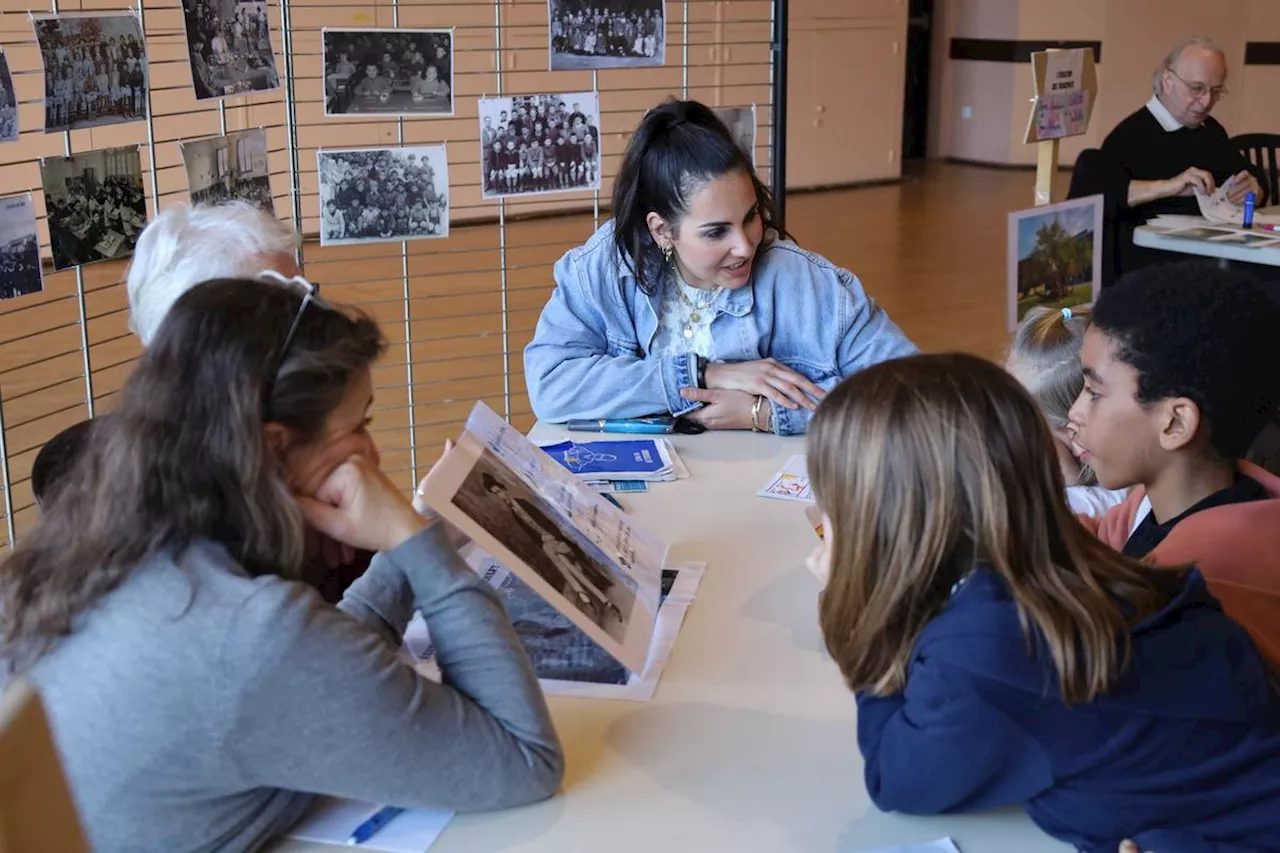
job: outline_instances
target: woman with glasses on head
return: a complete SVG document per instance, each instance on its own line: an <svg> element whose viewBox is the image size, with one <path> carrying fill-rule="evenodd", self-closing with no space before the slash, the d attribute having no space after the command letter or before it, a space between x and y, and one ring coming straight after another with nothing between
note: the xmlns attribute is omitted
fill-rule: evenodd
<svg viewBox="0 0 1280 853"><path fill-rule="evenodd" d="M496 595L459 559L440 522L420 515L378 468L379 454L366 428L373 394L370 369L386 343L371 319L325 305L301 278L288 283L224 279L198 285L175 302L126 384L116 413L93 426L86 449L42 506L42 517L0 569L0 682L18 673L31 678L43 695L81 813L95 850L255 850L299 820L317 793L401 806L478 810L523 804L553 795L563 775L562 753L537 682ZM353 547L380 552L335 608L303 581L305 544L309 529ZM415 609L428 620L444 677L441 685L424 679L399 656L403 632Z"/></svg>
<svg viewBox="0 0 1280 853"><path fill-rule="evenodd" d="M772 194L757 178L750 159L711 110L698 102L672 100L650 110L632 137L613 187L613 217L584 245L566 254L555 266L556 285L524 357L531 405L539 418L553 422L666 414L686 417L708 428L803 433L817 401L840 379L868 365L915 352L915 347L865 292L855 275L799 248L780 234Z"/></svg>

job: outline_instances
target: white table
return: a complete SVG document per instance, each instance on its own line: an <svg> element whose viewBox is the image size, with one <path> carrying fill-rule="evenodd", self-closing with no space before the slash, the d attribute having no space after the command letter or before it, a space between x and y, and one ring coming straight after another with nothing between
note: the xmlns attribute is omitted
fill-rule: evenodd
<svg viewBox="0 0 1280 853"><path fill-rule="evenodd" d="M850 851L952 837L965 853L1070 853L1071 849L1041 833L1019 809L969 816L918 818L880 813L867 799L856 741L855 704L823 647L816 616L817 581L803 565L816 540L799 504L755 497L755 493L792 454L804 452L802 440L744 433L676 437L675 444L693 476L677 483L654 484L646 494L619 496L630 512L672 546L670 559L706 561L709 566L653 701L646 703L550 697L551 708L567 754L568 774L562 793L545 803L512 811L455 817L431 853L488 853L492 851L624 851L768 853ZM277 853L328 853L339 848L290 842L277 848ZM535 428L536 439L560 437L559 430Z"/></svg>
<svg viewBox="0 0 1280 853"><path fill-rule="evenodd" d="M1169 236L1166 229L1154 226L1146 225L1134 229L1134 245L1171 252L1215 258L1224 263L1234 261L1280 267L1280 247L1250 248L1224 243ZM1274 206L1257 211L1257 215L1280 216L1280 206ZM1269 232L1279 238L1280 232ZM1258 230L1258 234L1267 234L1265 230Z"/></svg>

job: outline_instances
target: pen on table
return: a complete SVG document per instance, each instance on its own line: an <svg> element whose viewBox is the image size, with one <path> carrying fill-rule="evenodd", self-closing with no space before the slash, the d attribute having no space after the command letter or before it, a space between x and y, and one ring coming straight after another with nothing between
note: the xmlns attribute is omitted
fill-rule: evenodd
<svg viewBox="0 0 1280 853"><path fill-rule="evenodd" d="M617 498L608 493L601 493L603 497L621 511L626 512L625 508Z"/></svg>
<svg viewBox="0 0 1280 853"><path fill-rule="evenodd" d="M597 420L569 420L565 427L570 431L589 432L608 432L638 434L671 434L675 432L675 423L673 419L601 419Z"/></svg>
<svg viewBox="0 0 1280 853"><path fill-rule="evenodd" d="M1280 225L1267 224L1263 223L1256 223L1255 226L1257 228L1275 232L1280 232Z"/></svg>
<svg viewBox="0 0 1280 853"><path fill-rule="evenodd" d="M357 845L365 843L397 816L405 810L401 807L387 806L378 810L357 827L353 831L347 841L347 845Z"/></svg>

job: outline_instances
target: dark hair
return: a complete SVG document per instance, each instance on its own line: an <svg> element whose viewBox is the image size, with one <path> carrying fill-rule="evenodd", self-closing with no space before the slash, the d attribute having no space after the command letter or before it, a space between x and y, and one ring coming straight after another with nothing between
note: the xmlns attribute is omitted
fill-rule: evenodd
<svg viewBox="0 0 1280 853"><path fill-rule="evenodd" d="M57 434L43 445L37 454L31 469L31 488L37 504L43 506L51 499L53 492L76 462L88 441L92 429L99 419L88 419L72 425Z"/></svg>
<svg viewBox="0 0 1280 853"><path fill-rule="evenodd" d="M634 274L641 290L651 294L663 273L663 256L651 234L645 218L654 211L674 228L687 211L691 197L705 182L739 170L749 175L755 187L761 220L767 234L784 235L772 192L757 178L749 155L739 147L726 127L711 109L699 102L670 99L649 111L630 139L612 190L613 237L618 253Z"/></svg>
<svg viewBox="0 0 1280 853"><path fill-rule="evenodd" d="M1280 399L1280 310L1251 276L1200 262L1149 266L1129 273L1102 293L1094 309L1092 325L1115 343L1117 357L1137 371L1137 399L1142 405L1174 397L1188 397L1199 407L1212 449L1224 460L1233 461L1241 457L1266 423L1275 416Z"/></svg>
<svg viewBox="0 0 1280 853"><path fill-rule="evenodd" d="M386 346L377 325L364 315L340 311L315 300L307 307L281 365L281 351L303 299L300 287L224 278L198 285L176 301L122 390L119 406L112 416L96 423L78 460L42 511L42 517L0 568L0 655L16 670L26 666L72 630L77 620L149 558L164 551L178 561L190 545L204 539L221 544L252 575L300 576L304 549L304 523L278 463L262 437L267 419L292 427L305 442L315 439L359 372L369 367Z"/></svg>

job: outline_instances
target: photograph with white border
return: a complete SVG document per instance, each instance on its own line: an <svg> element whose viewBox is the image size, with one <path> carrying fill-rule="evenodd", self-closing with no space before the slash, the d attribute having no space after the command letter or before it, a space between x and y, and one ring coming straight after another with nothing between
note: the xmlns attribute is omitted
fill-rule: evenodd
<svg viewBox="0 0 1280 853"><path fill-rule="evenodd" d="M351 29L323 28L321 35L325 116L372 114L412 116L452 116L454 112L454 31L450 29Z"/></svg>
<svg viewBox="0 0 1280 853"><path fill-rule="evenodd" d="M193 203L216 203L233 199L248 201L269 212L275 212L270 183L267 136L264 128L254 128L211 138L180 142L180 148L188 178L189 193Z"/></svg>
<svg viewBox="0 0 1280 853"><path fill-rule="evenodd" d="M667 547L573 474L564 469L484 405L477 403L457 444L431 470L422 489L425 502L480 548L517 576L546 603L633 673L644 673L657 616Z"/></svg>
<svg viewBox="0 0 1280 853"><path fill-rule="evenodd" d="M41 172L54 268L59 270L131 255L147 217L139 145L133 145L84 152L67 157L41 159Z"/></svg>
<svg viewBox="0 0 1280 853"><path fill-rule="evenodd" d="M726 126L737 145L748 155L754 169L756 161L757 111L756 104L750 106L728 107L715 107L711 109Z"/></svg>
<svg viewBox="0 0 1280 853"><path fill-rule="evenodd" d="M31 16L42 60L45 89L45 133L145 120L147 116L148 69L145 38L137 15L131 12L113 12Z"/></svg>
<svg viewBox="0 0 1280 853"><path fill-rule="evenodd" d="M1008 213L1006 304L1008 329L1013 332L1031 308L1042 307L1059 310L1093 303L1100 294L1102 273L1102 238L1104 197L1100 194Z"/></svg>
<svg viewBox="0 0 1280 853"><path fill-rule="evenodd" d="M449 186L447 152L444 145L406 147L320 150L317 155L322 246L442 238L449 236Z"/></svg>
<svg viewBox="0 0 1280 853"><path fill-rule="evenodd" d="M182 0L186 43L193 86L197 100L211 100L257 92L273 91L281 86L271 41L268 4L262 0Z"/></svg>
<svg viewBox="0 0 1280 853"><path fill-rule="evenodd" d="M577 93L528 95L479 99L482 197L488 199L601 189L601 144L598 97L594 91Z"/></svg>
<svg viewBox="0 0 1280 853"><path fill-rule="evenodd" d="M12 76L4 49L0 47L0 142L12 141L18 139L19 131L17 105Z"/></svg>
<svg viewBox="0 0 1280 853"><path fill-rule="evenodd" d="M0 299L9 299L43 291L42 264L39 249L35 208L31 194L0 199Z"/></svg>
<svg viewBox="0 0 1280 853"><path fill-rule="evenodd" d="M665 65L666 31L665 0L548 0L550 71L567 70L654 67Z"/></svg>

